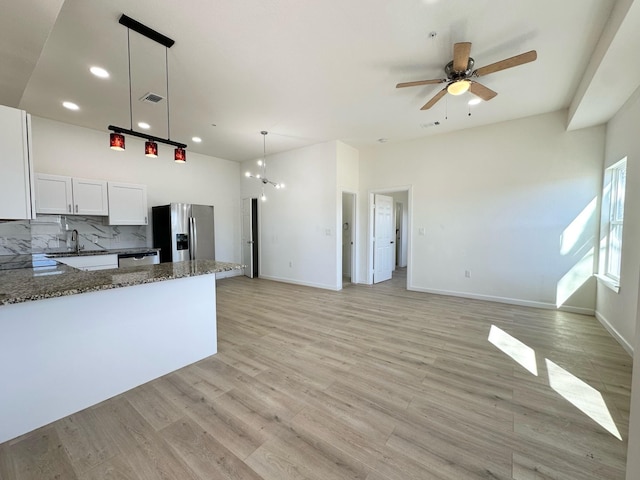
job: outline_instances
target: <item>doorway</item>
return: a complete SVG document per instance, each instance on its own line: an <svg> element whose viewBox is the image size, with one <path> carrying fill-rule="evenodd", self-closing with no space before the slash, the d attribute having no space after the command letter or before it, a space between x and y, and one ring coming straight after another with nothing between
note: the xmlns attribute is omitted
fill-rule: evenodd
<svg viewBox="0 0 640 480"><path fill-rule="evenodd" d="M259 271L259 262L258 253L259 249L258 220L258 198L244 198L242 208L242 262L245 266L244 271L244 275L250 278L257 278Z"/></svg>
<svg viewBox="0 0 640 480"><path fill-rule="evenodd" d="M369 191L369 210L370 214L368 252L368 284L378 283L390 280L395 276L401 276L406 288L411 284L410 244L411 196L411 186L401 187Z"/></svg>
<svg viewBox="0 0 640 480"><path fill-rule="evenodd" d="M341 228L342 232L341 265L342 278L341 287L349 284L356 283L355 276L356 272L355 237L356 201L356 193L342 191L342 223Z"/></svg>

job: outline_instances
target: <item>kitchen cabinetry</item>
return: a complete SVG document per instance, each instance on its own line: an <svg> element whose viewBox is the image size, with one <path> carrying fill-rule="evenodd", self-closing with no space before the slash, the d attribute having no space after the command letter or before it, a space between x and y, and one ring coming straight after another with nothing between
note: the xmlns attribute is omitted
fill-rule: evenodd
<svg viewBox="0 0 640 480"><path fill-rule="evenodd" d="M56 257L55 260L59 262L81 270L89 271L92 270L101 270L105 269L118 268L118 254L107 254L105 255L86 255L76 256Z"/></svg>
<svg viewBox="0 0 640 480"><path fill-rule="evenodd" d="M70 214L104 216L108 216L108 205L107 182L103 180L86 179L38 173L35 180L36 200L36 212L43 214Z"/></svg>
<svg viewBox="0 0 640 480"><path fill-rule="evenodd" d="M31 136L30 121L30 116L24 111L0 105L0 145L2 145L2 152L0 159L0 219L28 219L35 218L33 195L33 172L30 140Z"/></svg>
<svg viewBox="0 0 640 480"><path fill-rule="evenodd" d="M146 185L133 184L114 182L108 182L109 225L148 225L147 195Z"/></svg>

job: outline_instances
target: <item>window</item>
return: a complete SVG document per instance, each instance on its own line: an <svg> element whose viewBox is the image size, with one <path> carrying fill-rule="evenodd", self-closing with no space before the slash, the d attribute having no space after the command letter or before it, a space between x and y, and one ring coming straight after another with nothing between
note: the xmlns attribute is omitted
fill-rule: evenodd
<svg viewBox="0 0 640 480"><path fill-rule="evenodd" d="M604 179L610 179L609 188L609 208L608 229L604 231L606 234L604 270L605 276L619 283L620 279L624 209L626 177L626 157L608 169ZM605 187L605 197L607 192Z"/></svg>

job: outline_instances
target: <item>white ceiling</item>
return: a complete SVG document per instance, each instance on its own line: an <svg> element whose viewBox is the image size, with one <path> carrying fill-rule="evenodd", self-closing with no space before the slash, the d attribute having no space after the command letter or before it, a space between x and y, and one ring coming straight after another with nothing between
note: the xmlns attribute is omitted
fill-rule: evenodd
<svg viewBox="0 0 640 480"><path fill-rule="evenodd" d="M240 162L260 156L262 148L261 130L268 130L267 151L273 153L337 138L357 148L375 145L380 137L397 142L571 107L571 122L581 127L605 122L637 87L640 74L628 74L627 65L608 71L627 47L639 45L636 23L638 4L632 0L376 0L183 0L179 2L166 0L23 0L4 6L0 24L0 103L17 106L39 116L105 131L108 124L130 127L127 55L127 29L117 22L122 12L175 40L175 45L168 50L171 139L189 144L189 150ZM453 42L473 41L472 54L478 67L533 49L538 51L538 61L483 77L480 81L500 95L469 110L467 102L471 94L444 99L428 112L419 108L442 87L434 86L395 89L398 82L444 77L443 66L451 60ZM151 106L136 100L149 91L165 96L165 48L131 31L133 123L143 120L152 125L151 134L167 138L166 102ZM614 75L621 95L602 106L601 96L608 86L601 80ZM92 76L87 69L96 64L112 73L106 81ZM82 108L75 113L61 108L62 100L72 100ZM190 141L195 134L204 140L200 145Z"/></svg>

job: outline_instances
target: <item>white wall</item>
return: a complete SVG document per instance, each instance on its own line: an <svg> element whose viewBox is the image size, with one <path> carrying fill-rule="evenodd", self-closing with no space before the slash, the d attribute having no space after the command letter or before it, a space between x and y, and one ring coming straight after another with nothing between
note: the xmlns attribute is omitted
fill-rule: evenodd
<svg viewBox="0 0 640 480"><path fill-rule="evenodd" d="M635 336L638 299L640 263L640 218L637 213L640 208L640 139L638 135L638 125L640 125L640 90L638 90L607 125L605 156L605 169L626 156L627 160L627 175L620 286L619 294L599 283L597 290L597 310L598 318L614 331L614 335L621 337L627 349L632 350Z"/></svg>
<svg viewBox="0 0 640 480"><path fill-rule="evenodd" d="M634 480L640 477L640 458L637 453L640 449L640 357L637 353L640 347L639 291L640 285L640 218L637 213L640 206L640 139L638 135L638 125L640 125L640 88L630 98L623 107L607 125L604 169L607 168L623 157L627 156L627 172L620 291L616 293L602 284L598 284L597 293L597 316L615 335L619 336L627 350L634 352L634 361L627 461L627 480Z"/></svg>
<svg viewBox="0 0 640 480"><path fill-rule="evenodd" d="M337 171L337 142L331 141L267 157L267 177L285 184L286 188L278 190L269 185L263 187L268 201L259 203L259 247L260 277L293 283L329 289L339 289L337 279L339 275L337 250L341 237L341 231L336 232L339 206L336 187ZM242 177L242 198L259 197L263 186L258 180ZM255 161L242 163L242 171L259 172Z"/></svg>
<svg viewBox="0 0 640 480"><path fill-rule="evenodd" d="M126 151L119 152L109 149L109 133L70 125L32 116L34 168L36 172L145 184L147 185L149 207L174 202L182 202L215 205L215 222L216 260L240 262L240 163L234 162L195 153L187 150L187 164L180 165L173 162L173 148L159 144L159 157L154 159L143 156L144 141L130 136L126 137ZM147 238L150 243L152 238L150 230Z"/></svg>
<svg viewBox="0 0 640 480"><path fill-rule="evenodd" d="M640 355L636 354L634 357L632 373L632 386L630 404L629 432L627 457L626 480L637 480L640 476L640 455L637 454L640 452ZM636 328L636 333L634 337L635 352L637 352L640 344L640 328ZM640 323L640 319L636 322Z"/></svg>
<svg viewBox="0 0 640 480"><path fill-rule="evenodd" d="M587 313L594 311L595 284L591 277L593 270L593 250L597 229L596 203L600 190L605 131L603 126L571 132L565 132L566 111L553 113L397 144L391 142L360 153L360 193L381 189L391 191L402 185L412 185L410 280L410 289L468 296L536 306L554 307L559 304L566 309ZM366 278L366 239L359 242L360 278ZM360 218L368 219L366 202L360 202ZM470 270L471 278L465 278L465 270Z"/></svg>

